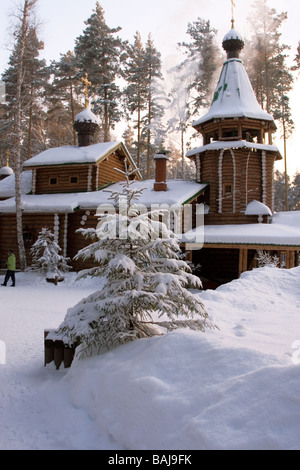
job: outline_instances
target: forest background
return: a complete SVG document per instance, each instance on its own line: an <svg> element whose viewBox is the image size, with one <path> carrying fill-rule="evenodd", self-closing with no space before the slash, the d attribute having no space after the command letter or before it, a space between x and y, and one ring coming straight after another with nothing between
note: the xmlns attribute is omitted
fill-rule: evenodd
<svg viewBox="0 0 300 470"><path fill-rule="evenodd" d="M191 126L192 122L203 114L209 108L225 55L222 49L219 33L210 20L201 17L191 18L186 26L185 39L176 44L176 54L164 61L159 46L150 32L145 39L138 30L139 20L133 39L123 39L122 26L108 24L102 4L97 2L86 19L81 34L73 38L74 48L60 52L60 57L49 61L42 57L46 45L42 39L43 24L39 16L39 4L44 0L21 0L7 20L10 25L10 53L7 65L1 75L3 85L0 94L0 165L4 166L9 157L9 165L19 173L25 160L50 147L65 145L76 145L76 136L73 129L74 116L85 107L85 91L84 76L88 74L89 103L92 110L99 118L100 126L95 141L123 140L131 153L145 178L153 177L152 157L162 146L172 152L168 177L173 178L194 178L194 168L184 156L188 149L201 145ZM275 139L282 143L284 161L288 163L291 157L285 150L297 132L293 118L291 99L295 95L300 67L300 47L295 48L283 42L282 31L288 19L287 11L277 11L265 0L256 0L248 7L247 36L242 34L246 46L241 56L258 100L262 108L274 116L278 128ZM278 168L275 174L275 210L298 210L300 206L300 178L297 168L294 174L289 174L286 166L281 172ZM224 36L231 25L224 20ZM228 13L232 2L228 1ZM236 28L241 32L237 23Z"/></svg>

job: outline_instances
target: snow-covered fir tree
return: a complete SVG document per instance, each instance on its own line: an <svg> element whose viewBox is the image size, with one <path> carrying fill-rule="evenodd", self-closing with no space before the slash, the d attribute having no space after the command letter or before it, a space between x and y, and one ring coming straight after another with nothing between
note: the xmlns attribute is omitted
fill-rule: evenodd
<svg viewBox="0 0 300 470"><path fill-rule="evenodd" d="M133 173L125 172L126 181L120 184L122 189L118 192L112 192L110 198L118 210L103 212L97 229L80 229L84 236L92 238L92 243L80 251L76 257L84 260L92 258L95 262L95 266L80 273L79 277L100 276L99 290L82 300L75 306L69 309L63 322L56 332L56 337L71 345L80 344L77 353L78 357L88 356L106 351L119 345L141 338L145 338L179 328L186 327L203 331L207 328L215 328L214 324L209 321L207 312L198 295L193 294L188 288L201 288L201 283L198 277L192 275L189 265L182 259L178 241L174 235L161 220L161 211L148 211L137 202L142 190L133 186L135 181L130 179Z"/></svg>
<svg viewBox="0 0 300 470"><path fill-rule="evenodd" d="M70 268L68 265L68 258L67 258L60 254L61 249L55 240L55 236L48 228L43 228L39 234L38 238L31 248L32 262L31 270L39 272L44 275L45 275L46 279L57 281L62 279L65 272L67 272Z"/></svg>
<svg viewBox="0 0 300 470"><path fill-rule="evenodd" d="M280 267L280 260L276 255L272 255L269 253L265 251L258 251L257 262L258 260L258 267Z"/></svg>

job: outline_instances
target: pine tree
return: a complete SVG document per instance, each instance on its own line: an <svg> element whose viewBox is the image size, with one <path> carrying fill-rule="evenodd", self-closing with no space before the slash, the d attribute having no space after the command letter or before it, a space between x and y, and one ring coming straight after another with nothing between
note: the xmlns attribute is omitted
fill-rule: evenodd
<svg viewBox="0 0 300 470"><path fill-rule="evenodd" d="M125 145L129 152L132 157L136 159L136 152L135 143L134 132L131 126L128 124L122 135L122 138L125 144Z"/></svg>
<svg viewBox="0 0 300 470"><path fill-rule="evenodd" d="M135 125L133 126L137 129L136 160L137 166L139 169L141 164L142 142L141 132L142 130L142 117L143 113L146 109L147 101L147 93L145 59L145 49L142 43L141 35L138 31L134 37L134 43L127 46L127 58L124 70L124 77L127 83L127 85L124 90L125 102L125 109L133 118Z"/></svg>
<svg viewBox="0 0 300 470"><path fill-rule="evenodd" d="M38 238L31 248L32 261L31 270L45 275L47 280L53 280L57 284L58 281L63 279L64 274L71 268L68 265L69 259L60 254L61 249L55 240L55 236L48 228L43 228L39 234Z"/></svg>
<svg viewBox="0 0 300 470"><path fill-rule="evenodd" d="M190 119L188 106L189 94L188 90L192 80L192 76L187 69L180 66L177 66L169 71L170 77L172 81L172 87L169 94L170 102L168 107L168 111L171 115L167 123L167 129L169 137L173 142L177 136L177 143L180 147L181 161L181 169L180 173L182 178L185 178L187 167L187 163L185 158L186 150L186 133L189 126L188 120ZM176 175L179 171L178 161L176 162ZM171 135L175 137L170 137Z"/></svg>
<svg viewBox="0 0 300 470"><path fill-rule="evenodd" d="M123 41L116 35L121 29L120 27L114 28L109 28L105 22L104 11L97 1L96 9L89 19L85 23L87 26L82 35L76 39L75 54L79 68L82 70L83 76L86 72L92 85L90 88L94 98L93 105L93 110L100 118L102 123L103 141L110 141L110 132L114 127L115 123L120 121L120 111L119 104L121 96L120 88L117 85L117 78L122 75L120 65L125 56L123 55L124 45Z"/></svg>
<svg viewBox="0 0 300 470"><path fill-rule="evenodd" d="M45 111L43 106L45 90L50 75L45 60L39 58L40 51L44 49L44 43L38 39L35 25L28 18L28 22L24 36L24 51L22 65L21 99L22 115L22 160L28 158L44 149L44 140L43 135ZM11 148L15 135L15 124L18 80L20 52L20 42L17 41L9 60L9 66L2 76L4 82L6 86L6 94L7 112L4 118L7 122L3 136L9 143L8 148Z"/></svg>
<svg viewBox="0 0 300 470"><path fill-rule="evenodd" d="M161 121L164 111L162 103L166 98L160 86L162 78L162 70L161 55L155 47L151 34L149 34L145 49L144 63L145 77L145 84L147 89L146 104L146 112L143 117L142 141L143 141L146 154L146 178L149 179L151 174L151 167L152 161L151 157L155 154L157 148L162 141L162 135L158 133L163 132Z"/></svg>
<svg viewBox="0 0 300 470"><path fill-rule="evenodd" d="M168 165L168 177L171 179L176 179L195 180L195 164L188 159L184 163L184 167L183 164L182 157L182 153L171 141L167 141L167 146L170 153Z"/></svg>
<svg viewBox="0 0 300 470"><path fill-rule="evenodd" d="M294 176L294 178L291 185L291 196L290 198L292 202L292 206L291 210L300 210L300 174L298 173L297 172Z"/></svg>
<svg viewBox="0 0 300 470"><path fill-rule="evenodd" d="M285 210L288 210L288 204L287 154L286 149L287 140L293 132L294 124L292 119L288 93L292 90L293 84L293 77L292 73L293 67L287 66L287 53L291 47L281 43L281 36L280 29L283 23L287 18L287 13L285 12L278 14L274 8L269 8L267 4L267 0L256 0L253 5L253 12L249 20L252 27L253 33L251 40L247 47L248 51L248 63L247 68L250 80L254 89L257 98L263 109L273 115L276 120L280 121L282 130L282 136L284 144L285 182ZM270 133L269 138L270 144L272 141L272 137Z"/></svg>
<svg viewBox="0 0 300 470"><path fill-rule="evenodd" d="M256 0L252 6L252 13L249 20L253 33L251 38L247 45L244 55L244 59L249 77L257 98L261 106L269 113L273 115L281 109L282 96L287 95L291 91L293 83L293 77L291 73L292 67L289 67L286 62L288 52L290 47L281 43L281 36L280 29L283 23L287 18L287 13L285 12L278 14L274 8L269 8L267 4L267 0ZM285 115L288 108L285 107Z"/></svg>
<svg viewBox="0 0 300 470"><path fill-rule="evenodd" d="M290 178L288 174L286 178L284 171L282 174L279 170L276 170L274 174L274 208L275 212L280 212L286 210L286 180L288 184L288 202L289 200L288 210L292 210L292 192L290 182Z"/></svg>
<svg viewBox="0 0 300 470"><path fill-rule="evenodd" d="M179 70L187 71L184 74L191 77L186 89L188 95L187 105L188 109L188 118L199 114L201 108L208 108L211 103L217 79L217 72L221 65L221 53L216 39L217 31L211 27L210 22L200 18L195 21L188 24L187 33L191 38L192 42L188 42L179 43L180 48L183 50L187 57L179 66Z"/></svg>
<svg viewBox="0 0 300 470"><path fill-rule="evenodd" d="M300 41L299 41L297 49L297 51L294 61L295 59L296 64L293 68L293 70L299 70L300 68Z"/></svg>
<svg viewBox="0 0 300 470"><path fill-rule="evenodd" d="M48 117L47 122L48 126L47 131L48 136L51 146L60 146L66 144L77 144L77 140L76 133L73 127L76 115L82 108L82 83L79 72L78 65L73 52L70 51L65 54L61 54L60 60L51 62L50 68L53 78L52 82L48 87ZM58 137L57 142L54 141Z"/></svg>
<svg viewBox="0 0 300 470"><path fill-rule="evenodd" d="M91 258L95 261L95 267L83 272L81 276L101 277L105 282L101 289L81 301L67 312L65 319L56 332L56 336L68 344L80 343L79 355L97 354L122 344L141 338L145 338L162 333L164 328L168 330L185 327L204 331L215 326L208 320L208 315L199 297L189 291L188 287L200 288L201 284L199 278L193 276L187 263L181 259L179 244L173 233L160 221L158 212L142 210L137 201L143 189L133 187L135 182L131 180L132 173L125 171L126 182L120 184L123 190L111 193L110 198L119 212L103 215L97 229L80 229L84 236L92 238L92 243L78 253L77 257L85 260Z"/></svg>

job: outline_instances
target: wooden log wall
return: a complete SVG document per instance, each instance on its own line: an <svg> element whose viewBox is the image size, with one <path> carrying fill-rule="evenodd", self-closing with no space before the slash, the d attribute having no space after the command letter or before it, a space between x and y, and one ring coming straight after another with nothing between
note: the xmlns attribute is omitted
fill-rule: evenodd
<svg viewBox="0 0 300 470"><path fill-rule="evenodd" d="M125 179L122 174L115 170L115 168L125 171L124 158L120 157L116 152L108 157L98 165L98 188L95 187L96 191L100 187L104 185L113 182L117 182Z"/></svg>
<svg viewBox="0 0 300 470"><path fill-rule="evenodd" d="M240 184L240 180L235 177L238 172L238 162L233 152L233 156L232 157L231 152L225 152L223 156L222 163L222 179L221 183L218 177L218 190L219 186L221 184L222 196L222 215L227 213L231 214L236 213L239 209L240 195L241 189ZM232 191L227 194L225 189L230 184ZM219 190L218 192L218 206L219 202L220 195ZM218 163L218 173L219 171L219 161Z"/></svg>
<svg viewBox="0 0 300 470"><path fill-rule="evenodd" d="M23 229L25 246L27 261L27 265L30 266L32 262L30 250L32 246L37 239L42 228L48 228L53 234L57 230L58 238L58 243L62 250L61 254L65 255L71 259L70 263L74 270L80 270L93 266L92 262L85 263L81 261L75 262L73 259L80 249L89 244L89 240L85 239L82 234L75 232L80 228L96 228L98 222L98 218L94 216L95 211L78 211L67 215L67 238L65 238L66 218L66 214L60 214L55 218L55 214L51 213L29 214L23 214ZM15 252L17 259L17 269L19 268L16 225L16 218L14 214L9 214L0 216L0 269L6 269L7 253L11 248ZM55 219L58 225L56 229L54 225ZM67 242L66 253L64 252L65 246Z"/></svg>
<svg viewBox="0 0 300 470"><path fill-rule="evenodd" d="M35 194L43 194L66 193L77 192L96 191L101 187L109 183L120 181L124 178L115 168L125 170L124 161L124 157L116 152L109 156L96 165L91 164L87 165L60 165L36 168L36 179ZM50 184L51 179L57 179L57 184ZM77 178L77 182L72 182L72 178Z"/></svg>
<svg viewBox="0 0 300 470"><path fill-rule="evenodd" d="M6 264L8 256L8 250L13 250L16 255L17 266L18 264L18 250L17 245L16 222L16 216L13 214L6 215L2 215L0 218L0 269L6 269Z"/></svg>
<svg viewBox="0 0 300 470"><path fill-rule="evenodd" d="M48 228L54 234L54 214L45 213L35 214L25 214L23 216L23 230L24 242L27 260L27 264L31 265L32 260L30 250L32 246L37 239L42 228ZM7 251L10 249L14 250L17 260L17 268L19 267L17 239L16 222L16 218L15 214L3 214L0 218L0 267L5 269L7 257Z"/></svg>
<svg viewBox="0 0 300 470"><path fill-rule="evenodd" d="M94 265L91 260L85 262L81 260L75 261L74 256L83 248L92 242L85 238L82 234L77 232L78 229L92 228L96 228L98 223L98 219L95 215L95 211L81 211L81 210L69 215L68 220L68 227L67 250L67 255L71 258L72 262L73 269L77 271L88 268Z"/></svg>
<svg viewBox="0 0 300 470"><path fill-rule="evenodd" d="M89 165L59 165L55 166L36 169L36 183L35 194L48 194L61 193L84 192L88 191L88 185ZM50 179L57 178L57 184L50 184ZM77 183L72 182L71 178L77 178Z"/></svg>
<svg viewBox="0 0 300 470"><path fill-rule="evenodd" d="M257 217L246 216L245 211L248 203L254 200L265 203L272 211L273 201L273 174L275 154L271 152L266 152L265 163L265 171L263 171L263 156L261 151L252 151L249 149L233 149L233 159L231 151L227 150L223 153L221 182L222 188L222 213L219 213L220 185L219 173L221 151L208 151L200 155L200 163L201 181L204 183L209 183L210 191L210 213L205 216L206 224L222 224L257 223ZM232 185L232 194L225 192L225 186ZM267 222L266 217L263 222ZM265 181L263 178L264 173Z"/></svg>

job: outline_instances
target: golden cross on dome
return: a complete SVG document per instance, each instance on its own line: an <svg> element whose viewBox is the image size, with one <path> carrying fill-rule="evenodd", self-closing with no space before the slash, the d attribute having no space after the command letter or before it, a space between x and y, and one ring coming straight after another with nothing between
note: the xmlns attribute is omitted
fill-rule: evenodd
<svg viewBox="0 0 300 470"><path fill-rule="evenodd" d="M85 85L85 107L88 108L89 106L89 94L88 87L92 85L92 84L88 79L88 75L86 72L84 78L81 79L82 81Z"/></svg>
<svg viewBox="0 0 300 470"><path fill-rule="evenodd" d="M233 0L231 0L231 4L232 18L231 22L232 24L232 29L234 29L234 20L235 22L234 17L234 9L236 5L235 4Z"/></svg>

